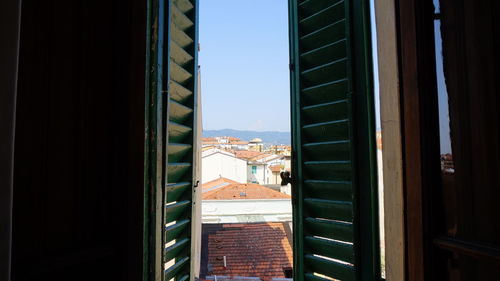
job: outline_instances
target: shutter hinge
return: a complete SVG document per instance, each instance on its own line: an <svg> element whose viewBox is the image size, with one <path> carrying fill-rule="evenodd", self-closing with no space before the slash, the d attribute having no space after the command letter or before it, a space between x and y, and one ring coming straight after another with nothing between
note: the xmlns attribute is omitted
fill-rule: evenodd
<svg viewBox="0 0 500 281"><path fill-rule="evenodd" d="M295 64L294 63L290 63L289 66L290 71L295 71Z"/></svg>
<svg viewBox="0 0 500 281"><path fill-rule="evenodd" d="M286 186L288 184L292 184L294 183L292 178L290 172L286 171L280 173L281 181L281 186Z"/></svg>

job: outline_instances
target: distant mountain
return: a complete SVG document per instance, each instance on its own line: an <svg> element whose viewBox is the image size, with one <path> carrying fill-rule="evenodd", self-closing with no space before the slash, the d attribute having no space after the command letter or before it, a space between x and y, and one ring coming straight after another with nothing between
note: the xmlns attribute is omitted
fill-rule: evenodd
<svg viewBox="0 0 500 281"><path fill-rule="evenodd" d="M283 145L291 145L291 132L266 131L261 132L257 131L236 130L230 129L223 129L221 130L203 130L203 137L231 136L239 138L245 141L248 141L254 138L258 138L262 139L264 144Z"/></svg>

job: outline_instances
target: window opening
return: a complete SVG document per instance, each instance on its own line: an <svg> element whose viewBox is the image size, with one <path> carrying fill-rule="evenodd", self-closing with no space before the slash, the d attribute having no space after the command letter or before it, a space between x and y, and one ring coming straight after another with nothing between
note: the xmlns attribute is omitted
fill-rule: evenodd
<svg viewBox="0 0 500 281"><path fill-rule="evenodd" d="M377 41L377 33L375 17L375 5L374 0L370 0L371 34L373 73L373 77L375 116L375 137L376 147L377 169L378 205L379 230L380 260L380 266L381 278L385 278L385 221L384 199L383 162L382 158L383 154L382 138L383 136L381 120L380 92L379 85L378 64Z"/></svg>
<svg viewBox="0 0 500 281"><path fill-rule="evenodd" d="M200 278L208 280L243 280L268 281L292 278L293 259L292 244L292 209L290 184L281 186L280 172L291 171L291 151L288 16L288 1L248 0L200 0L200 63L203 118L202 159L202 215L202 237Z"/></svg>

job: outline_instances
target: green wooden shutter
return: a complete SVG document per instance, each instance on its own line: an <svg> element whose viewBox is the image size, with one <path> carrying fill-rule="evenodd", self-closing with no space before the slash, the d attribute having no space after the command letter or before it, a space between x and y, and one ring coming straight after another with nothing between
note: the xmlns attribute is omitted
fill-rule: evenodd
<svg viewBox="0 0 500 281"><path fill-rule="evenodd" d="M294 238L294 279L298 281L307 280L380 280L377 218L376 181L376 161L374 135L373 106L369 35L369 18L368 1L356 0L289 0L290 22L291 80L293 166Z"/></svg>
<svg viewBox="0 0 500 281"><path fill-rule="evenodd" d="M198 183L198 153L199 127L198 66L197 58L198 48L197 24L198 18L198 2L194 0L150 0L149 5L149 32L148 69L147 110L146 114L147 128L146 158L145 235L145 273L144 280L193 280L196 274L193 270L199 262L194 255L198 242L192 237L199 222L192 219L197 216L196 190Z"/></svg>

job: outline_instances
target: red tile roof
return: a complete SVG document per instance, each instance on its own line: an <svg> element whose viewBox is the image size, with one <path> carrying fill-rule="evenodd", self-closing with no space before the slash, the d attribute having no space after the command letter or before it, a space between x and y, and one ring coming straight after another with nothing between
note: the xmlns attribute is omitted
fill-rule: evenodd
<svg viewBox="0 0 500 281"><path fill-rule="evenodd" d="M220 177L220 178L210 181L206 183L202 184L202 190L206 190L207 189L212 188L225 183L232 184L240 184L240 183L233 180L228 179L223 177Z"/></svg>
<svg viewBox="0 0 500 281"><path fill-rule="evenodd" d="M255 161L265 158L273 156L272 154L261 153L260 155L257 155L253 157L249 160L254 161Z"/></svg>
<svg viewBox="0 0 500 281"><path fill-rule="evenodd" d="M274 166L270 166L269 169L273 172L280 172L281 170L281 165L272 165Z"/></svg>
<svg viewBox="0 0 500 281"><path fill-rule="evenodd" d="M208 270L207 275L239 276L248 277L259 277L264 281L268 281L274 278L285 278L284 268L292 268L292 248L287 235L286 223L276 222L268 223L234 224L210 225L213 229L208 234ZM224 267L223 256L226 256L226 267ZM207 228L204 224L204 230L206 236Z"/></svg>
<svg viewBox="0 0 500 281"><path fill-rule="evenodd" d="M240 150L242 151L235 151L235 157L243 159L248 160L259 155L261 155L264 153L260 152L244 150Z"/></svg>
<svg viewBox="0 0 500 281"><path fill-rule="evenodd" d="M246 141L245 141L230 141L230 144L235 145L245 145L250 143Z"/></svg>
<svg viewBox="0 0 500 281"><path fill-rule="evenodd" d="M287 199L291 198L291 196L274 190L267 187L256 184L250 183L244 184L236 183L228 184L215 189L203 192L202 196L202 200L224 200L247 199ZM203 184L203 190L208 190ZM223 183L222 181L219 185Z"/></svg>

